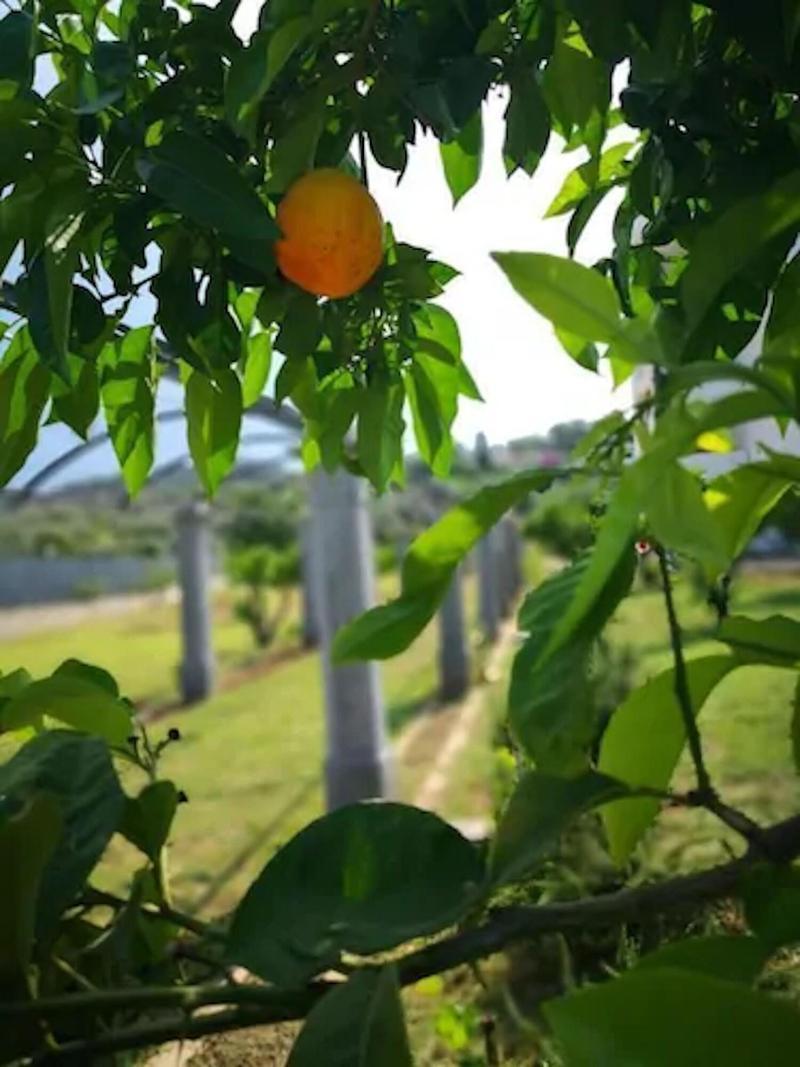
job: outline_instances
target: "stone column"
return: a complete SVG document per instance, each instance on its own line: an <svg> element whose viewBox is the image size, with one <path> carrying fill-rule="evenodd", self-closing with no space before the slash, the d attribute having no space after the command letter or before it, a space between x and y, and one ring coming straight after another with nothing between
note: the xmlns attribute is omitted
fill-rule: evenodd
<svg viewBox="0 0 800 1067"><path fill-rule="evenodd" d="M364 482L340 470L334 476L318 470L311 477L311 519L313 548L316 558L312 573L316 575L324 682L327 743L325 771L327 805L329 810L358 800L386 796L390 791L390 758L386 735L378 666L373 662L361 662L340 666L332 664L331 645L339 627L374 605L374 550Z"/></svg>
<svg viewBox="0 0 800 1067"><path fill-rule="evenodd" d="M210 509L206 502L195 500L181 508L177 515L177 542L178 570L181 593L182 659L180 669L181 697L186 704L206 699L213 691L215 670L212 633L211 579L212 575L212 547Z"/></svg>

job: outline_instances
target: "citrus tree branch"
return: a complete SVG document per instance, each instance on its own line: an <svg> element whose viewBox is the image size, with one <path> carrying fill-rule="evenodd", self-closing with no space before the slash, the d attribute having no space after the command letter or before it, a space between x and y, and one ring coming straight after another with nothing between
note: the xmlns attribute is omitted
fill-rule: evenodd
<svg viewBox="0 0 800 1067"><path fill-rule="evenodd" d="M740 859L694 874L582 900L528 907L511 907L490 911L485 922L414 952L398 961L399 978L403 985L485 958L513 943L545 934L614 926L735 895L748 871L767 854L775 864L788 862L800 855L800 814L760 831L760 841ZM252 1026L304 1018L316 1002L337 983L319 982L298 990L285 991L266 986L228 984L140 989L99 990L0 1005L0 1026L27 1018L53 1019L76 1014L103 1015L126 1010L169 1010L170 1017L124 1028L86 1040L77 1040L43 1050L29 1061L39 1065L64 1062L89 1062L92 1056ZM200 1008L207 1009L201 1016L192 1014Z"/></svg>
<svg viewBox="0 0 800 1067"><path fill-rule="evenodd" d="M703 796L709 796L713 791L711 781L705 764L700 736L693 707L683 651L682 634L675 605L671 577L666 552L662 545L656 547L669 626L670 640L674 662L675 694L682 714L690 752L695 769L698 791Z"/></svg>

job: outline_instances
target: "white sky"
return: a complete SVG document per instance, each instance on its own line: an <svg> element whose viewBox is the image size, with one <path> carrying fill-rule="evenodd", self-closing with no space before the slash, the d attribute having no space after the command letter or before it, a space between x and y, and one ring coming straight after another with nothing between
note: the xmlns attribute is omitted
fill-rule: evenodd
<svg viewBox="0 0 800 1067"><path fill-rule="evenodd" d="M497 91L484 107L484 160L480 181L454 208L440 165L437 141L427 134L411 149L409 167L398 186L395 175L372 164L369 171L371 189L399 239L431 249L435 255L463 272L450 284L441 302L454 314L460 326L465 358L484 396L485 404L463 401L456 427L457 436L466 443L482 430L493 443L546 430L555 423L577 418L596 419L613 407L628 404L630 394L625 386L614 395L610 380L579 367L562 351L549 323L519 298L489 256L492 251L524 250L566 255L566 216L544 221L543 216L566 174L584 160L579 153L561 154L554 138L533 180L521 171L507 179L502 158L504 95ZM617 200L610 195L587 227L578 246L576 257L589 264L608 254L611 247L610 227Z"/></svg>

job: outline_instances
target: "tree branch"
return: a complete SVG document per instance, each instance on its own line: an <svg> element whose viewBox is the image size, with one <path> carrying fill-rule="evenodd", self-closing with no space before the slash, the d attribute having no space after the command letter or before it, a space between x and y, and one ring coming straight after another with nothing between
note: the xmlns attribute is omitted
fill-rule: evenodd
<svg viewBox="0 0 800 1067"><path fill-rule="evenodd" d="M399 959L398 968L402 986L497 953L514 942L556 932L618 926L653 915L734 895L748 871L763 859L762 848L775 863L786 863L800 855L800 814L761 831L759 847L753 845L744 857L703 872L583 900L529 907L504 908L491 911L483 924L456 934ZM133 1026L86 1040L73 1041L38 1053L30 1062L37 1065L56 1064L75 1056L77 1062L89 1062L92 1055L139 1048L252 1026L304 1018L319 998L338 983L319 982L291 992L258 985L227 985L105 990L0 1005L0 1019L5 1023L27 1018L56 1018L63 1015L163 1008L182 1013L163 1020ZM217 1006L228 1009L192 1018L195 1009Z"/></svg>
<svg viewBox="0 0 800 1067"><path fill-rule="evenodd" d="M701 741L692 702L682 645L682 635L675 606L671 578L666 553L662 545L657 545L655 550L658 559L668 619L675 674L675 692L684 722L688 743L696 774L698 791L703 796L709 795L713 792L710 778L704 760Z"/></svg>

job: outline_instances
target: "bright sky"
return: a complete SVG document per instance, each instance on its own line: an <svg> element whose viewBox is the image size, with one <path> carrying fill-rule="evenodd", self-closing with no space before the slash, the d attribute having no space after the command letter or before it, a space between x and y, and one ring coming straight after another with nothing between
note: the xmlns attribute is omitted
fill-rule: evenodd
<svg viewBox="0 0 800 1067"><path fill-rule="evenodd" d="M563 155L553 140L533 180L521 171L507 179L502 158L504 96L497 92L484 107L484 160L480 181L461 201L455 210L442 172L437 143L431 135L422 136L411 150L409 167L398 186L395 175L373 164L370 168L370 187L399 239L425 247L463 273L449 285L442 302L454 315L460 325L465 358L482 392L485 404L463 401L456 428L458 438L468 444L480 430L494 443L546 430L555 423L580 418L590 420L630 401L627 386L614 395L610 379L579 368L564 352L554 336L550 324L519 298L489 256L492 251L527 250L566 255L566 217L542 219L566 174L584 159L575 153ZM608 254L611 247L610 227L617 201L610 196L583 233L576 256L588 265Z"/></svg>

